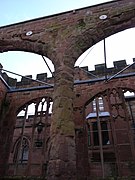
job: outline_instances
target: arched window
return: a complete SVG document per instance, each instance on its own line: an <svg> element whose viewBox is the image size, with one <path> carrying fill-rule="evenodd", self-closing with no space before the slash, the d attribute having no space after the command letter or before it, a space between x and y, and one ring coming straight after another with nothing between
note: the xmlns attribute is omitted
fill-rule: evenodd
<svg viewBox="0 0 135 180"><path fill-rule="evenodd" d="M15 162L22 163L27 163L28 159L29 149L29 145L28 141L24 136L21 140L20 138L19 141L17 143L16 148L14 153L14 157L13 161Z"/></svg>
<svg viewBox="0 0 135 180"><path fill-rule="evenodd" d="M99 109L99 111L104 111L104 104L102 96L101 98L100 96L97 100L98 105ZM93 112L96 112L96 99L94 99L92 103L93 105Z"/></svg>

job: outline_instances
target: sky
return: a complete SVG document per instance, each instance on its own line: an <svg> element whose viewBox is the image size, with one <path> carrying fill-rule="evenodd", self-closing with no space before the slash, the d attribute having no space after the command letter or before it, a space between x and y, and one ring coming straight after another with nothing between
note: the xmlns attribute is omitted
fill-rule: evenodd
<svg viewBox="0 0 135 180"><path fill-rule="evenodd" d="M29 0L12 0L14 1L8 0L2 0L0 8L0 26L2 26L19 22L46 16L63 12L70 10L76 9L106 2L109 0L63 0L65 1L57 0L51 0L47 1L43 0L33 0L35 1ZM47 72L49 77L50 74L41 56L31 53L22 52L18 52L14 51L15 52L10 52L0 53L0 62L3 66L3 70L4 69L23 75L33 75L34 80L36 78L36 74L43 73ZM106 45L107 67L113 67L113 61L121 60L126 59L128 64L130 64L134 61L131 59L135 57L135 53L134 49L135 45L135 29L133 28L122 32L106 38ZM101 41L85 52L77 61L75 65L78 66L88 66L90 70L94 70L94 65L104 63L104 58L103 41ZM20 81L20 78L11 74L7 74L11 77L16 78ZM54 70L51 61L47 60L52 70Z"/></svg>

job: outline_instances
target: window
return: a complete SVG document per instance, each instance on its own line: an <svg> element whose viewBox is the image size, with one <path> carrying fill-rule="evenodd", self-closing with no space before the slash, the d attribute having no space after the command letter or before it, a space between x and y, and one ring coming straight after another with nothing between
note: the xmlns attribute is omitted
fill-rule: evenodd
<svg viewBox="0 0 135 180"><path fill-rule="evenodd" d="M92 103L93 103L93 110L95 113L96 109L96 100L94 99Z"/></svg>
<svg viewBox="0 0 135 180"><path fill-rule="evenodd" d="M99 141L98 132L97 122L93 122L92 125L93 136L93 140L94 146L98 146L99 145Z"/></svg>
<svg viewBox="0 0 135 180"><path fill-rule="evenodd" d="M98 102L99 111L104 111L104 107L103 98L101 97L99 97L97 102ZM93 103L93 110L95 113L96 109L96 99L94 99L92 103Z"/></svg>
<svg viewBox="0 0 135 180"><path fill-rule="evenodd" d="M21 161L19 162L28 161L28 154L29 150L28 143L26 139L23 139L22 143L22 147L20 151L20 156L19 161Z"/></svg>
<svg viewBox="0 0 135 180"><path fill-rule="evenodd" d="M93 121L89 123L88 136L88 143L89 147L91 145L95 146L99 146L99 134L97 121ZM107 121L102 121L100 122L101 128L102 144L102 145L106 145L110 144L109 135L108 126Z"/></svg>
<svg viewBox="0 0 135 180"><path fill-rule="evenodd" d="M103 98L101 97L98 98L99 107L99 111L104 111L104 109Z"/></svg>
<svg viewBox="0 0 135 180"><path fill-rule="evenodd" d="M107 145L110 144L109 137L108 129L107 124L104 120L103 122L101 122L102 138L102 143L103 145Z"/></svg>
<svg viewBox="0 0 135 180"><path fill-rule="evenodd" d="M26 138L23 138L21 143L21 140L18 141L16 147L14 155L14 162L19 161L17 162L23 163L28 161L29 147L28 142Z"/></svg>

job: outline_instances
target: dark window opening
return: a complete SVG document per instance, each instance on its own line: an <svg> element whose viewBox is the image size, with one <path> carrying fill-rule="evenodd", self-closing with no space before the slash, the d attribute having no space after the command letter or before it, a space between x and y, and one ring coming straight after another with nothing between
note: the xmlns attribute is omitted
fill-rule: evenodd
<svg viewBox="0 0 135 180"><path fill-rule="evenodd" d="M19 161L17 162L24 163L25 161L25 164L28 160L29 148L27 139L24 138L21 143L21 140L19 140L19 142L17 144L16 149L14 154L14 158L13 161L15 162Z"/></svg>
<svg viewBox="0 0 135 180"><path fill-rule="evenodd" d="M106 145L110 144L109 137L108 129L107 124L104 120L104 123L102 120L101 125L101 129L102 141L102 145ZM93 138L93 142L94 146L99 146L99 136L97 122L93 122L92 124Z"/></svg>
<svg viewBox="0 0 135 180"><path fill-rule="evenodd" d="M107 145L110 144L109 137L108 129L107 124L106 122L101 122L102 136L102 143L103 145Z"/></svg>
<svg viewBox="0 0 135 180"><path fill-rule="evenodd" d="M38 139L36 140L35 141L35 147L39 148L43 147L43 140L39 139Z"/></svg>
<svg viewBox="0 0 135 180"><path fill-rule="evenodd" d="M94 146L99 146L99 138L98 131L97 122L93 122L95 123L92 123L93 134L93 138Z"/></svg>

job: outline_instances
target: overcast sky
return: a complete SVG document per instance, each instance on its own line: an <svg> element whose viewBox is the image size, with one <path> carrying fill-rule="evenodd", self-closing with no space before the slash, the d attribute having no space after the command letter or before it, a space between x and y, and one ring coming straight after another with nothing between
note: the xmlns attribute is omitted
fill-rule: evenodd
<svg viewBox="0 0 135 180"><path fill-rule="evenodd" d="M19 22L36 18L54 14L88 6L105 2L108 0L67 0L63 1L57 0L51 0L47 1L43 0L36 0L32 1L24 0L12 0L14 1L8 0L2 0L0 8L0 26L2 26ZM5 53L0 53L0 61L5 69L24 75L28 75L32 74L34 78L39 73L48 72L45 64L41 56L30 53L18 52L9 52ZM135 53L134 49L135 45L135 29L133 28L114 35L106 39L107 62L108 67L113 66L113 61L126 59L128 64L132 64L132 58L135 58ZM99 64L104 63L103 44L103 40L97 44L85 53L76 63L76 65L84 66L89 65L89 70L93 70L95 64ZM88 52L90 54L85 58L84 58ZM53 69L50 62L51 67L53 71ZM27 68L26 66L27 63Z"/></svg>

